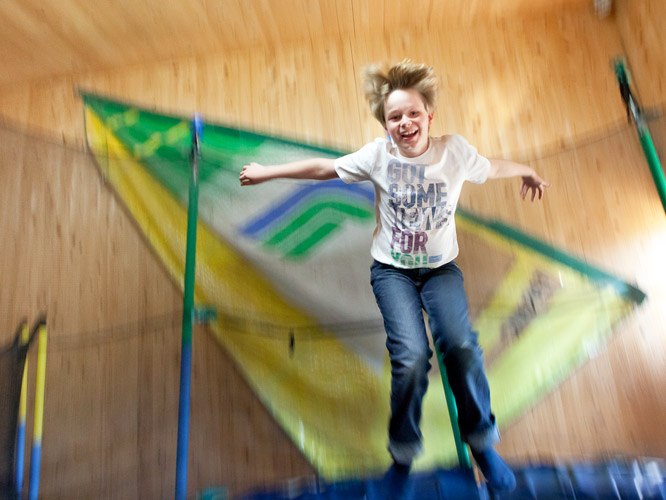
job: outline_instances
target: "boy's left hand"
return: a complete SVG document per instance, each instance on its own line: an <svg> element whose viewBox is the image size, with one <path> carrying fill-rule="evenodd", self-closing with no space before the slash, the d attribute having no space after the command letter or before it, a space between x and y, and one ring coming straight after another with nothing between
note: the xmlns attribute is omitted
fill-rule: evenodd
<svg viewBox="0 0 666 500"><path fill-rule="evenodd" d="M545 188L550 187L550 184L542 179L534 172L531 174L526 176L522 176L522 183L520 191L521 197L524 201L531 189L531 201L533 202L538 192L538 199L541 200L545 191Z"/></svg>

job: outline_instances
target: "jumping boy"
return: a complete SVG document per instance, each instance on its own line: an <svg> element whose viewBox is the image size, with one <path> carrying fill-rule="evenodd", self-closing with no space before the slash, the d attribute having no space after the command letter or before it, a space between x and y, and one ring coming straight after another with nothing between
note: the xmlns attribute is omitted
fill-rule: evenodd
<svg viewBox="0 0 666 500"><path fill-rule="evenodd" d="M460 135L429 136L437 95L437 80L431 67L404 61L384 70L375 65L365 67L363 74L364 90L374 117L383 125L389 137L369 143L356 152L334 160L317 158L272 166L264 166L254 163L244 166L240 175L241 185L246 186L278 178L327 180L338 177L347 183L370 181L374 184L377 221L371 248L371 285L384 321L391 364L391 417L389 425L389 448L394 464L388 473L392 481L407 477L413 459L422 449L420 423L422 402L427 386L431 355L422 310L426 312L434 342L441 352L459 412L459 425L463 439L470 447L475 460L493 492L506 492L515 488L515 476L493 447L500 437L491 409L489 389L476 332L472 331L461 271L454 261L458 251L454 215L463 182L483 183L488 178L522 177L521 198L541 199L548 184L530 167L509 161L484 158Z"/></svg>

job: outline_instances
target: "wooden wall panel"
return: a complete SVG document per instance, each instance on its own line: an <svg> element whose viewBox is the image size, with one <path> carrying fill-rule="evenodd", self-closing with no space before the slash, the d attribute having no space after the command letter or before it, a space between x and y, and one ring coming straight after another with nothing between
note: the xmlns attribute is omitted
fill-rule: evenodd
<svg viewBox="0 0 666 500"><path fill-rule="evenodd" d="M407 3L397 0L375 0L360 2L349 0L328 0L324 2L305 2L301 0L228 0L222 4L214 0L200 0L195 6L185 0L170 0L158 3L153 0L120 0L100 6L79 0L6 0L0 13L3 29L0 33L0 56L4 70L0 75L0 85L121 66L144 61L159 61L213 51L228 52L252 46L278 46L286 43L315 41L325 37L345 38L355 33L369 34L407 29L437 30L442 27L463 23L468 26L480 20L501 19L579 7L593 8L589 0L498 0L479 2L461 2L457 0L417 0Z"/></svg>
<svg viewBox="0 0 666 500"><path fill-rule="evenodd" d="M48 308L53 334L92 332L127 320L135 331L151 328L145 321L180 308L180 296L126 215L89 167L81 168L76 152L53 153L53 146L36 146L33 133L80 151L84 142L81 104L74 91L77 85L163 111L187 115L200 110L207 119L348 149L356 148L383 132L368 114L358 83L358 74L364 63L408 57L433 63L444 81L432 133L462 132L487 156L504 156L532 163L553 185L542 205L520 203L515 180L468 187L461 202L478 213L499 218L633 282L650 294L647 303L618 329L611 345L505 433L502 449L513 460L594 457L616 452L664 455L666 437L657 425L664 413L665 319L659 304L664 302L664 218L633 131L625 122L624 110L609 62L622 47L616 25L584 9L574 12L477 24L475 29L447 26L367 36L361 29L348 38L240 50L56 79L50 82L0 88L0 117L27 132L2 141L2 231L14 238L2 238L3 274L16 290L0 289L3 331L12 331L20 315ZM45 439L45 489L55 498L57 476L66 469L73 485L97 492L103 498L169 496L175 461L176 372L179 324L169 324L110 347L87 347L75 356L64 350L48 363L53 387L46 411L63 417L49 422ZM193 414L199 423L192 435L191 475L195 484L224 483L238 489L312 471L243 386L225 354L205 340L196 352ZM123 373L119 387L109 383L108 373ZM654 100L664 99L663 87L656 89ZM112 429L121 429L118 440L111 439ZM132 421L124 423L124 417L135 409ZM68 437L65 444L54 439L61 434Z"/></svg>
<svg viewBox="0 0 666 500"><path fill-rule="evenodd" d="M0 220L3 286L0 290L0 342L7 343L23 315L33 321L41 310L48 313L49 346L40 499L79 498L124 499L173 497L174 485L178 404L182 295L109 188L105 186L88 155L36 137L2 128L0 132L0 198L3 202ZM210 484L226 485L233 492L297 475L310 474L313 470L247 387L234 366L202 326L195 333L189 492ZM34 386L35 349L31 356L31 379ZM264 466L259 470L250 465L259 460Z"/></svg>
<svg viewBox="0 0 666 500"><path fill-rule="evenodd" d="M568 15L501 21L490 24L480 23L473 28L444 29L433 34L389 33L384 38L358 43L354 61L397 60L417 54L419 59L432 62L442 79L439 103L433 124L433 133L447 133L453 130L466 136L486 154L492 156L525 157L557 148L591 134L605 133L610 125L621 119L618 97L609 63L610 58L620 45L613 23L601 21L583 11Z"/></svg>
<svg viewBox="0 0 666 500"><path fill-rule="evenodd" d="M617 0L615 4L615 15L617 23L623 42L635 92L644 107L659 106L663 108L666 103L666 56L663 51L666 44L666 34L663 29L663 21L666 17L666 3L659 0Z"/></svg>
<svg viewBox="0 0 666 500"><path fill-rule="evenodd" d="M620 40L612 20L598 20L594 14L584 10L558 15L480 23L475 28L446 26L438 30L396 30L385 34L366 37L362 31L354 37L236 51L125 68L121 71L94 73L21 86L4 86L0 92L0 115L31 129L49 129L70 142L81 143L83 130L80 104L73 89L81 87L161 109L187 115L198 109L210 120L219 120L304 139L355 148L383 132L366 110L358 81L359 72L366 63L407 58L433 63L443 82L433 133L444 133L453 130L466 135L487 154L506 155L557 147L589 134L597 133L623 119L623 111L610 62L620 49Z"/></svg>

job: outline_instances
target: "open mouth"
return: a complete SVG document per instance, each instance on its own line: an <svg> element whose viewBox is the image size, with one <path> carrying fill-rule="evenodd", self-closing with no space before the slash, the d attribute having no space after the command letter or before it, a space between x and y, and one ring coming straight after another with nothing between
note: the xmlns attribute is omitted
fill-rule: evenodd
<svg viewBox="0 0 666 500"><path fill-rule="evenodd" d="M414 137L415 137L418 132L418 130L413 130L415 131L405 132L401 133L401 137L404 139L408 139L408 140Z"/></svg>

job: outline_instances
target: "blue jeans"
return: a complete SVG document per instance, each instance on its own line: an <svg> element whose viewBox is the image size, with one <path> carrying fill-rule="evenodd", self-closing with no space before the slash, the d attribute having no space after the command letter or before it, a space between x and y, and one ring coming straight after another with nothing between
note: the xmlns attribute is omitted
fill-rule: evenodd
<svg viewBox="0 0 666 500"><path fill-rule="evenodd" d="M482 351L477 342L477 334L471 330L462 272L454 261L436 268L401 269L375 261L371 267L371 284L384 321L391 364L391 417L389 427L389 450L396 463L408 464L422 450L422 435L419 427L421 416L422 400L427 389L431 355L423 314L423 309L427 314L433 341L442 355L451 387L457 402L462 439L475 450L481 450L499 441L499 433L490 406L490 392L484 369Z"/></svg>

